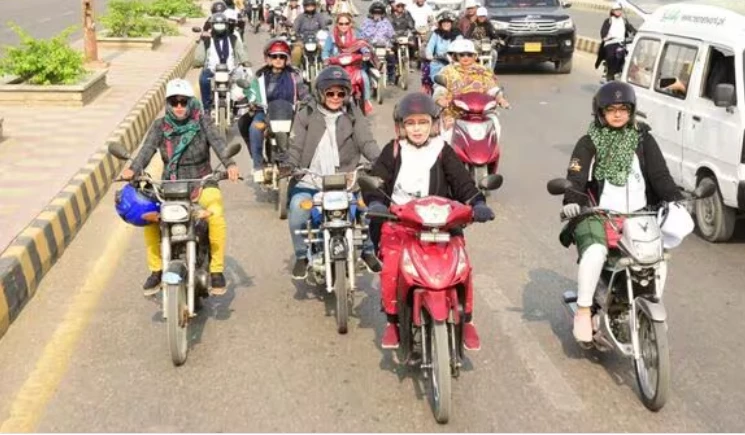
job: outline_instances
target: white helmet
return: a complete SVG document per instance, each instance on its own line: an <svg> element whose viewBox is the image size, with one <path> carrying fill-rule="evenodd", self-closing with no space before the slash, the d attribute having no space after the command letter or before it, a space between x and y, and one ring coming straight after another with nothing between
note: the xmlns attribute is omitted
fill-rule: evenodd
<svg viewBox="0 0 745 435"><path fill-rule="evenodd" d="M194 91L190 83L186 80L178 78L179 79L174 79L168 82L166 88L166 98L169 98L173 96L179 96L194 97L195 95Z"/></svg>
<svg viewBox="0 0 745 435"><path fill-rule="evenodd" d="M615 1L617 2L614 2L611 8L611 10L622 10L623 8L623 6L621 2L619 1Z"/></svg>
<svg viewBox="0 0 745 435"><path fill-rule="evenodd" d="M685 207L674 203L667 208L667 214L664 215L665 208L660 209L658 216L658 222L662 221L660 229L663 237L663 244L666 249L675 248L682 242L684 238L692 232L694 228L694 223L692 218Z"/></svg>
<svg viewBox="0 0 745 435"><path fill-rule="evenodd" d="M479 0L465 0L464 9L474 8L475 7L479 7L480 5L481 4L477 1Z"/></svg>
<svg viewBox="0 0 745 435"><path fill-rule="evenodd" d="M471 40L465 39L457 39L451 43L448 48L449 53L459 54L468 53L476 54L477 52L474 44Z"/></svg>
<svg viewBox="0 0 745 435"><path fill-rule="evenodd" d="M402 5L406 6L407 5L407 1L405 0L396 0L394 4L394 6Z"/></svg>
<svg viewBox="0 0 745 435"><path fill-rule="evenodd" d="M488 12L486 8L482 6L477 9L477 17L486 17L488 16Z"/></svg>

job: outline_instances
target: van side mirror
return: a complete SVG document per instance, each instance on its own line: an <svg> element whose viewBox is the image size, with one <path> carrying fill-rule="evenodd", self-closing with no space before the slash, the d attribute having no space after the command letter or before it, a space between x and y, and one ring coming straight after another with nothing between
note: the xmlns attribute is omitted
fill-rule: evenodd
<svg viewBox="0 0 745 435"><path fill-rule="evenodd" d="M714 92L714 102L716 107L723 107L728 108L736 106L737 102L735 86L731 84L725 84L723 83L716 86Z"/></svg>

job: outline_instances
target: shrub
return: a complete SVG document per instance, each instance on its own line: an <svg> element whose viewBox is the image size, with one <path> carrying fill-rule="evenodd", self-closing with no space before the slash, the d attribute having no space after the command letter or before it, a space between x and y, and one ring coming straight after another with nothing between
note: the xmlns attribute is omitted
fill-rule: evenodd
<svg viewBox="0 0 745 435"><path fill-rule="evenodd" d="M146 16L149 12L149 5L140 0L111 0L108 4L108 13L99 20L109 32L107 36L116 37L145 37L157 32L162 32L170 35L179 34L175 27L161 18Z"/></svg>
<svg viewBox="0 0 745 435"><path fill-rule="evenodd" d="M174 16L185 16L191 18L196 18L203 17L204 13L201 7L193 2L193 0L155 0L148 6L148 14L159 17L168 18Z"/></svg>
<svg viewBox="0 0 745 435"><path fill-rule="evenodd" d="M13 22L7 25L20 37L20 44L16 47L8 47L4 58L0 59L0 74L10 74L18 76L30 84L48 85L67 84L78 83L85 73L83 54L70 47L67 41L69 36L76 30L76 26L69 27L56 36L49 39L35 39Z"/></svg>

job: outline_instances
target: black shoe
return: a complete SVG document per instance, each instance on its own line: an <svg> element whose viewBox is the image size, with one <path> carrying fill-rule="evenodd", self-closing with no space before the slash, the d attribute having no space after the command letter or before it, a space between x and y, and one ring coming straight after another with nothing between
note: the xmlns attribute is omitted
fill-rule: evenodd
<svg viewBox="0 0 745 435"><path fill-rule="evenodd" d="M298 280L302 280L307 278L307 274L308 260L305 258L297 259L293 268L292 273L293 279Z"/></svg>
<svg viewBox="0 0 745 435"><path fill-rule="evenodd" d="M160 286L162 278L162 270L157 272L152 272L145 282L143 286L143 295L147 297L152 296L156 294L160 291Z"/></svg>
<svg viewBox="0 0 745 435"><path fill-rule="evenodd" d="M361 254L361 258L365 264L369 272L374 273L380 273L382 270L382 265L380 261L374 253L370 252L364 252Z"/></svg>
<svg viewBox="0 0 745 435"><path fill-rule="evenodd" d="M226 280L223 273L213 273L210 275L211 283L211 287L210 294L218 296L225 294L227 290L226 285Z"/></svg>

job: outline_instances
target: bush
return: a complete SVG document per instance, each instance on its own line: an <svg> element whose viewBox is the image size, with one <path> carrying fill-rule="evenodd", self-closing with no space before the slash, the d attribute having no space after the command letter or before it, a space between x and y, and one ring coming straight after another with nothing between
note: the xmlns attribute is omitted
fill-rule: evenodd
<svg viewBox="0 0 745 435"><path fill-rule="evenodd" d="M109 32L107 36L116 37L148 37L154 33L161 32L167 35L178 35L178 30L174 25L159 17L149 17L149 5L140 0L111 0L108 4L108 13L99 20Z"/></svg>
<svg viewBox="0 0 745 435"><path fill-rule="evenodd" d="M20 37L20 45L16 47L8 47L5 57L0 60L0 74L13 74L32 84L46 85L71 84L78 83L85 73L83 54L70 47L67 41L70 35L76 30L76 26L69 27L56 36L49 39L35 39L13 22L7 25Z"/></svg>
<svg viewBox="0 0 745 435"><path fill-rule="evenodd" d="M148 6L148 13L153 16L167 18L175 16L185 16L191 18L196 18L203 17L204 13L201 7L193 2L193 0L155 0Z"/></svg>

